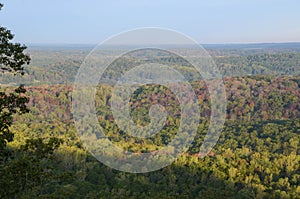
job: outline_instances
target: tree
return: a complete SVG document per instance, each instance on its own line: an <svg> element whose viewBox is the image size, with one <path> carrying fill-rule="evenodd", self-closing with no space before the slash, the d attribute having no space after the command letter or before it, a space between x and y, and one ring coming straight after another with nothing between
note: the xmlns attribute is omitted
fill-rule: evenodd
<svg viewBox="0 0 300 199"><path fill-rule="evenodd" d="M26 90L23 85L22 85L12 91L0 91L0 154L2 154L8 142L11 142L13 139L13 133L8 129L12 125L13 119L13 115L18 113L21 114L28 112L26 104L30 100L25 96ZM23 65L30 63L30 57L23 52L27 47L18 43L14 43L11 41L14 37L10 30L0 26L0 72L5 73L12 73L15 75L24 75L24 69ZM0 4L0 11L3 6L4 5Z"/></svg>

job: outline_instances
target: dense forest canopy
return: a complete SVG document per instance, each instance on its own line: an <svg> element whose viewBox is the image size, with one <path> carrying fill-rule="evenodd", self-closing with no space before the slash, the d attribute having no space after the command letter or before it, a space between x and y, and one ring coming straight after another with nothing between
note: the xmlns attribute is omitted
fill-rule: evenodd
<svg viewBox="0 0 300 199"><path fill-rule="evenodd" d="M48 82L42 84L26 86L30 100L28 104L31 113L15 117L15 121L11 129L15 136L14 142L9 143L12 160L6 166L1 182L1 187L8 186L13 189L1 191L3 197L56 198L63 194L65 198L177 198L197 198L201 197L214 198L297 198L300 192L299 146L300 134L300 106L299 102L300 94L300 81L299 76L252 75L247 77L228 77L224 78L228 103L226 123L219 140L211 153L205 157L199 156L198 152L209 123L210 109L210 99L204 81L192 82L200 105L202 118L197 135L188 152L171 165L158 171L144 174L132 174L116 171L98 162L85 148L78 136L71 114L72 78L67 83L55 84ZM114 122L110 109L111 85L99 85L97 90L96 105L98 119L106 134L112 142L126 150L138 153L154 151L164 146L172 139L178 127L178 117L169 117L165 126L159 134L149 139L143 140L128 136L118 129ZM144 86L134 93L131 102L131 116L135 122L145 126L149 120L148 113L149 104L158 103L164 105L175 103L172 107L171 114L176 115L177 107L171 93L163 86ZM61 71L64 67L64 63L56 64L54 58L48 57L54 60L53 71ZM86 129L87 135L93 136L93 129ZM10 85L2 88L8 91L14 89ZM66 71L74 63L66 62ZM158 93L164 97L155 98ZM62 68L54 70L56 65ZM232 60L229 55L225 59ZM41 69L51 67L40 66ZM76 71L76 66L72 70Z"/></svg>
<svg viewBox="0 0 300 199"><path fill-rule="evenodd" d="M227 96L226 123L216 145L208 155L198 153L210 123L211 109L211 101L207 86L201 78L194 80L198 74L185 60L171 56L154 55L153 59L161 63L171 65L189 80L195 92L199 105L201 116L196 137L188 150L171 165L154 172L138 174L127 173L115 170L99 162L85 146L77 133L72 112L72 85L80 65L90 48L31 48L26 51L26 47L20 44L11 42L13 35L8 29L0 26L0 198L151 198L299 198L300 190L300 52L300 44L262 44L223 46L207 46L208 50L222 74ZM149 124L149 107L158 104L165 107L169 114L163 127L159 133L149 138L137 138L126 134L116 124L111 110L112 84L98 84L95 103L98 122L111 142L124 150L138 154L149 152L153 153L170 143L178 131L180 120L180 105L174 94L166 86L149 84L138 88L133 94L129 102L132 120L138 125L143 126ZM113 76L119 75L119 65L133 61L127 58L111 65L113 69L106 72L104 78L108 83ZM102 141L94 132L94 126L90 125L85 131L86 138ZM182 49L183 52L189 51L193 54L193 49ZM30 53L32 60L29 66L30 57L25 52Z"/></svg>
<svg viewBox="0 0 300 199"><path fill-rule="evenodd" d="M252 49L229 49L209 48L208 51L214 60L220 71L224 77L241 77L255 75L296 76L300 74L300 43L299 45L299 51L292 48L288 50L284 48L274 49L275 48L259 49L254 50ZM16 85L20 84L31 85L58 84L71 84L74 82L77 72L83 61L89 52L89 49L82 48L76 47L78 48L65 49L61 50L57 49L39 48L28 51L33 59L30 65L25 67L26 74L22 78L9 74L0 74L0 82L3 84ZM178 70L187 76L189 75L193 77L195 71L184 60L180 60L171 56L158 56L153 59L160 62L158 63L173 65ZM192 54L193 50L186 49L182 49L182 53L188 51ZM123 60L127 62L131 60Z"/></svg>

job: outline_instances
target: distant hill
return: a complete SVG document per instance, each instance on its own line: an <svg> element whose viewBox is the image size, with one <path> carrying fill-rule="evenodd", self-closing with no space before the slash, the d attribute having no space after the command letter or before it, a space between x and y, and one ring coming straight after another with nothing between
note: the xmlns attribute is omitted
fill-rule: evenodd
<svg viewBox="0 0 300 199"><path fill-rule="evenodd" d="M212 56L221 73L225 77L229 77L258 75L285 76L295 76L300 75L300 43L287 43L277 44L242 44L204 45L207 49L208 53ZM21 79L17 76L0 74L0 84L19 84L32 85L55 84L73 84L78 70L81 64L92 48L92 45L36 45L30 47L28 51L32 58L31 65L25 68L27 74ZM169 54L161 54L159 55L154 55L151 59L147 58L137 63L131 58L126 58L116 61L114 66L108 67L105 78L109 81L121 72L121 68L126 69L132 64L139 64L153 62L172 66L181 73L188 79L201 79L200 75L196 71L187 61L179 57ZM182 49L183 52L189 52L193 53L193 49ZM123 66L126 61L127 67Z"/></svg>

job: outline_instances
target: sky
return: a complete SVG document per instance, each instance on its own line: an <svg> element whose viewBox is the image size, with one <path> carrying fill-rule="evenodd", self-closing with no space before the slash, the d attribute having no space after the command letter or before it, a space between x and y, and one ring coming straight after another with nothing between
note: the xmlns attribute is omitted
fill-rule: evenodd
<svg viewBox="0 0 300 199"><path fill-rule="evenodd" d="M124 31L142 27L158 27L172 29L188 35L197 41L202 44L247 43L269 43L292 42L300 42L300 0L205 0L156 0L53 0L49 1L39 0L0 0L5 5L0 12L0 25L9 28L15 35L15 41L27 44L97 44L109 37Z"/></svg>

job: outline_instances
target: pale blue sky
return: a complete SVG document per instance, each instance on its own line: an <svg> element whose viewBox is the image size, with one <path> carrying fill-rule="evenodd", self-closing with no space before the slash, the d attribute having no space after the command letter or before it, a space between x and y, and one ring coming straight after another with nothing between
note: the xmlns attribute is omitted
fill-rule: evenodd
<svg viewBox="0 0 300 199"><path fill-rule="evenodd" d="M10 28L16 35L16 41L24 43L71 44L95 44L100 42L110 36L129 29L148 26L155 27L163 27L176 30L194 38L200 43L204 44L213 43L249 43L272 42L300 42L300 0L294 0L185 0L178 1L174 0L54 0L49 1L41 0L0 0L4 4L4 8L0 13L0 21L1 25Z"/></svg>

